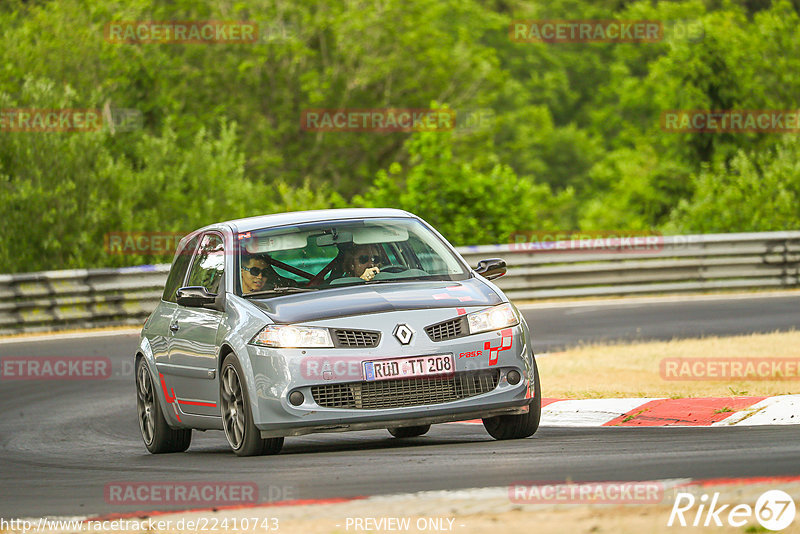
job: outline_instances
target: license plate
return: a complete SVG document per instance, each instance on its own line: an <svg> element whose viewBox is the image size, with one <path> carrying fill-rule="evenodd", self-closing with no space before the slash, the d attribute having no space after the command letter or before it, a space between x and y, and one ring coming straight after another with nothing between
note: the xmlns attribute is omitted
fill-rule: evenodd
<svg viewBox="0 0 800 534"><path fill-rule="evenodd" d="M364 380L372 381L401 378L409 378L452 374L454 369L454 360L452 354L436 355L363 362Z"/></svg>

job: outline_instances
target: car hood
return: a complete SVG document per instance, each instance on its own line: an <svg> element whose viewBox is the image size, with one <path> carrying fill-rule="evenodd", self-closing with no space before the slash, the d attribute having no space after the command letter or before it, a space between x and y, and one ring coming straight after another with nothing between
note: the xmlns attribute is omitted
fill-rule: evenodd
<svg viewBox="0 0 800 534"><path fill-rule="evenodd" d="M274 322L283 324L305 322L327 318L404 310L499 305L503 299L490 287L475 277L461 281L431 281L384 283L365 286L356 286L326 289L315 292L303 293L263 299L248 299L266 313Z"/></svg>

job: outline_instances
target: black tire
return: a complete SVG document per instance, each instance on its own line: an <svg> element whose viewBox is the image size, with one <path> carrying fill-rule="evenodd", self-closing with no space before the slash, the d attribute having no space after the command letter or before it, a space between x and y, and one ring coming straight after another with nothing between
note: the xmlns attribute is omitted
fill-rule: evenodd
<svg viewBox="0 0 800 534"><path fill-rule="evenodd" d="M174 429L169 426L162 411L160 403L157 397L157 390L154 384L148 367L144 358L139 358L136 365L137 410L140 433L145 445L149 452L154 454L183 452L191 445L192 429Z"/></svg>
<svg viewBox="0 0 800 534"><path fill-rule="evenodd" d="M232 352L224 359L220 376L220 407L223 420L224 433L233 452L238 456L253 456L279 453L282 448L284 441L284 437L262 439L258 428L254 425L247 388L243 384L240 377L244 376L240 363Z"/></svg>
<svg viewBox="0 0 800 534"><path fill-rule="evenodd" d="M528 413L519 415L505 415L482 419L484 426L488 433L497 440L516 439L531 437L537 430L540 422L541 414L541 388L539 379L538 368L534 359L534 398L531 403Z"/></svg>
<svg viewBox="0 0 800 534"><path fill-rule="evenodd" d="M388 428L389 433L396 438L408 438L420 436L426 433L430 430L431 425L418 425L420 426L398 427L392 427Z"/></svg>

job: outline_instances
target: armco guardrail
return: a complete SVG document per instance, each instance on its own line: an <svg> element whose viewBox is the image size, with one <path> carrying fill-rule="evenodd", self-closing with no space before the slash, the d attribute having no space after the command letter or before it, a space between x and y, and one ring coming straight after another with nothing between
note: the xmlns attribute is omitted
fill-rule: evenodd
<svg viewBox="0 0 800 534"><path fill-rule="evenodd" d="M473 267L481 258L504 257L509 267L508 274L496 281L512 300L703 291L726 289L789 288L800 286L800 231L653 237L647 246L608 251L608 242L597 240L568 243L524 243L463 247L458 250ZM118 269L53 271L0 276L0 334L115 325L140 325L159 300L168 270L168 264Z"/></svg>
<svg viewBox="0 0 800 534"><path fill-rule="evenodd" d="M466 247L459 252L474 266L479 259L491 256L505 257L509 268L508 275L498 280L498 284L512 300L703 291L723 289L771 288L797 287L800 273L800 231L674 236L653 236L653 244L636 247L623 247L618 251L608 251L605 240L588 240L559 249L557 245L538 243Z"/></svg>
<svg viewBox="0 0 800 534"><path fill-rule="evenodd" d="M53 271L8 275L0 275L0 334L55 330L59 329L124 325L141 325L143 321L155 307L161 296L170 265L157 265L117 269L75 270Z"/></svg>

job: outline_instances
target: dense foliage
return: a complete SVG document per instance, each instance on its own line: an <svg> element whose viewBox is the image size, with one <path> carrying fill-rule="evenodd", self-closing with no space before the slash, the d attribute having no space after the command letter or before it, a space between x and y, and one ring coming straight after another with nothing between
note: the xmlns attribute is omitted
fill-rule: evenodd
<svg viewBox="0 0 800 534"><path fill-rule="evenodd" d="M675 109L797 109L800 92L800 5L787 1L682 0L673 2L556 0L551 2L452 0L258 0L243 2L228 0L4 0L0 5L0 108L133 108L142 113L142 128L69 133L0 131L0 272L125 265L166 260L162 257L109 255L102 247L107 231L183 232L217 220L290 210L354 206L396 206L422 215L456 244L506 242L513 233L544 229L652 229L675 233L800 229L800 146L796 133L667 133L660 127L660 112ZM299 128L302 111L317 108L428 108L442 105L457 111L490 109L492 120L451 132L311 132ZM509 39L509 23L515 19L611 19L664 21L665 38L657 43L518 43ZM254 44L115 44L103 37L108 21L245 20L260 22L261 42Z"/></svg>

